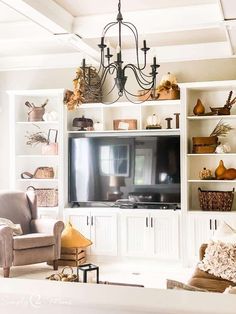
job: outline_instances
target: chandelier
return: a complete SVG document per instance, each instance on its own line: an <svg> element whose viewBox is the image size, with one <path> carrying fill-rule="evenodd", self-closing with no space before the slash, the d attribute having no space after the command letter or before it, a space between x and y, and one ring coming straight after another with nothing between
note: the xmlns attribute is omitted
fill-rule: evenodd
<svg viewBox="0 0 236 314"><path fill-rule="evenodd" d="M104 96L104 91L102 93L102 103L104 97L115 94L115 101L114 99L109 103L114 103L124 95L128 101L137 102L139 94L129 91L126 84L128 80L136 81L136 85L138 86L138 90L142 90L142 99L147 100L150 96L155 99L155 94L157 70L159 66L156 62L156 57L153 57L153 62L150 66L150 71L147 70L147 52L151 49L146 46L146 40L143 40L143 46L141 50L143 54L143 63L141 66L138 46L139 42L138 32L136 27L132 23L123 21L123 17L121 11L121 1L119 0L118 5L118 12L116 21L108 23L104 28L103 31L100 44L98 46L100 49L100 65L98 70L98 74L100 77L100 85L103 91L104 89L104 85L108 79L113 82L112 86ZM127 28L133 35L135 44L135 54L136 64L128 63L126 65L122 58L123 57L122 46L122 29ZM115 57L111 53L110 48L107 43L107 32L113 27L118 27L118 34L116 52ZM86 65L85 59L83 59L81 68L83 72L85 84L92 89L95 87L88 74L91 67ZM115 89L117 89L117 93L115 93Z"/></svg>

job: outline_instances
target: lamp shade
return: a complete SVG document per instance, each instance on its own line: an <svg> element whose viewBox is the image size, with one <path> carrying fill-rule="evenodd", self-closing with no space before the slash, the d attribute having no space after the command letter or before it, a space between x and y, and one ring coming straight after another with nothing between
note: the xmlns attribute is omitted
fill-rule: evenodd
<svg viewBox="0 0 236 314"><path fill-rule="evenodd" d="M111 187L118 187L125 186L125 182L124 177L114 176L110 176L109 185Z"/></svg>
<svg viewBox="0 0 236 314"><path fill-rule="evenodd" d="M61 238L61 246L67 248L84 248L90 246L92 243L92 241L91 241L85 237L76 229L75 229L71 223L72 222L68 222L66 225L66 226L62 233Z"/></svg>

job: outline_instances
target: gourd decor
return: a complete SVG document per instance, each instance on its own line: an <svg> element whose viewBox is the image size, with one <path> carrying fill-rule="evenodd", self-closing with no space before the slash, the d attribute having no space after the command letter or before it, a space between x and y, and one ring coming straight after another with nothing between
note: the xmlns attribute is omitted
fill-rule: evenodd
<svg viewBox="0 0 236 314"><path fill-rule="evenodd" d="M200 115L205 113L205 108L200 99L198 99L196 105L194 107L193 111L194 115Z"/></svg>
<svg viewBox="0 0 236 314"><path fill-rule="evenodd" d="M232 180L236 179L236 169L234 168L229 168L227 169L224 165L223 161L221 159L219 163L219 164L215 171L215 173L216 179L221 180Z"/></svg>
<svg viewBox="0 0 236 314"><path fill-rule="evenodd" d="M215 175L217 179L221 176L222 176L225 171L226 171L226 166L225 168L223 160L220 160L219 164L215 171Z"/></svg>

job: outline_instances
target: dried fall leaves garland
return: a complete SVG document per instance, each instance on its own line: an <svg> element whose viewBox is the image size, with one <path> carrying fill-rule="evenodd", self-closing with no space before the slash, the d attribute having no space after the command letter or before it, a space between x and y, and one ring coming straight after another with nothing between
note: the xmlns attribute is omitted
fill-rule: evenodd
<svg viewBox="0 0 236 314"><path fill-rule="evenodd" d="M68 110L72 111L79 107L82 103L97 102L101 102L101 81L99 76L95 68L91 67L87 67L84 71L80 68L77 69L75 78L73 81L73 91L66 90L64 94L64 103ZM90 84L86 83L89 82Z"/></svg>

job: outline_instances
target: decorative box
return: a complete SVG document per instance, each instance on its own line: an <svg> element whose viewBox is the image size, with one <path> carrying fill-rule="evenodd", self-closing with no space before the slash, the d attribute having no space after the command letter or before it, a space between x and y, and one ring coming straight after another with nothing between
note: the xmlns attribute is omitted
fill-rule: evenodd
<svg viewBox="0 0 236 314"><path fill-rule="evenodd" d="M137 128L137 120L133 119L120 119L116 120L113 120L113 129L116 130L136 130Z"/></svg>

